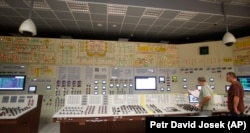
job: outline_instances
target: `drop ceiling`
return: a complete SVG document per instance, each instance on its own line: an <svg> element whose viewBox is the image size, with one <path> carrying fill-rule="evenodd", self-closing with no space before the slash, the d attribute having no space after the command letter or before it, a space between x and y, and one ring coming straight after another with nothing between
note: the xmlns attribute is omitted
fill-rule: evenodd
<svg viewBox="0 0 250 133"><path fill-rule="evenodd" d="M89 39L102 40L122 40L138 42L161 42L175 44L179 44L208 41L221 40L226 30L226 25L221 4L223 2L229 30L237 38L248 36L250 36L250 0L35 0L31 15L31 18L37 26L37 33L36 37L57 38ZM0 35L7 36L22 36L18 31L19 26L24 20L28 18L30 9L30 0L0 0Z"/></svg>

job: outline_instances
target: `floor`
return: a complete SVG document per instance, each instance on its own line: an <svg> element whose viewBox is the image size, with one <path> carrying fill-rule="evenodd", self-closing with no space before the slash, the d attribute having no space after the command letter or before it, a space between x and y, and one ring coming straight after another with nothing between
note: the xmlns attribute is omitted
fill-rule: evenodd
<svg viewBox="0 0 250 133"><path fill-rule="evenodd" d="M39 132L37 133L60 133L60 127L59 123L40 123L39 128Z"/></svg>

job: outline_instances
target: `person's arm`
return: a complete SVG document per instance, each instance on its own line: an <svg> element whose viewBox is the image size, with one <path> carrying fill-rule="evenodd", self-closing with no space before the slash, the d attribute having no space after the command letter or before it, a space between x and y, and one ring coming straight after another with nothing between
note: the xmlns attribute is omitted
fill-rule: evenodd
<svg viewBox="0 0 250 133"><path fill-rule="evenodd" d="M211 98L211 96L206 96L208 97L204 97L199 104L200 108L202 108L204 104L208 102Z"/></svg>
<svg viewBox="0 0 250 133"><path fill-rule="evenodd" d="M234 96L233 101L234 105L233 103L234 111L236 114L240 114L240 113L237 108L239 103L239 97L238 96Z"/></svg>

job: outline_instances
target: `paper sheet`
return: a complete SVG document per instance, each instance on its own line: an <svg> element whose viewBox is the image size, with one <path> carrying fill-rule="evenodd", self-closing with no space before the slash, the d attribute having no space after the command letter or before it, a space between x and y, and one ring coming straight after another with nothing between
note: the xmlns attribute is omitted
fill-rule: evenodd
<svg viewBox="0 0 250 133"><path fill-rule="evenodd" d="M195 97L199 97L200 91L198 90L189 90L188 88L188 92Z"/></svg>

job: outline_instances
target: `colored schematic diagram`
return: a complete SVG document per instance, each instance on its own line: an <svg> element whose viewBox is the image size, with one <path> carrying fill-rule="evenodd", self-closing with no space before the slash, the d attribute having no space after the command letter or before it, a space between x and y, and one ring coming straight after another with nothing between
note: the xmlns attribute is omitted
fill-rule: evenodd
<svg viewBox="0 0 250 133"><path fill-rule="evenodd" d="M59 40L56 42L57 46L57 52L58 50L57 58L57 60L58 58L57 63L64 64L74 64L73 62L76 56L76 52L77 46L76 48L77 44L76 46L75 43L77 42L71 39L67 39L63 40Z"/></svg>
<svg viewBox="0 0 250 133"><path fill-rule="evenodd" d="M133 66L134 54L135 48L134 48L135 46L133 42L120 42L118 41L115 46L115 66Z"/></svg>
<svg viewBox="0 0 250 133"><path fill-rule="evenodd" d="M138 66L136 67L140 66L147 67L151 66L155 66L155 61L154 63L155 59L154 55L136 55L140 57L135 57L134 66Z"/></svg>
<svg viewBox="0 0 250 133"><path fill-rule="evenodd" d="M152 67L157 66L161 67L172 66L178 66L178 50L176 46L161 44L142 43L138 43L136 48L135 53L134 66L150 66ZM162 56L163 55L165 56Z"/></svg>
<svg viewBox="0 0 250 133"><path fill-rule="evenodd" d="M233 55L234 59L233 60L235 65L246 65L250 64L250 38L246 38L246 39L239 40L235 45L235 48L233 49L234 57Z"/></svg>
<svg viewBox="0 0 250 133"><path fill-rule="evenodd" d="M55 66L45 65L32 65L34 66L30 66L29 69L29 73L31 77L38 77L36 78L43 77L51 77L53 74L55 70Z"/></svg>
<svg viewBox="0 0 250 133"><path fill-rule="evenodd" d="M53 46L49 45L46 43L45 43L40 39L36 38L12 37L7 37L3 39L2 38L1 44L0 57L0 61L6 63L55 63L55 55L53 50Z"/></svg>
<svg viewBox="0 0 250 133"><path fill-rule="evenodd" d="M81 51L79 51L81 55L79 55L76 57L81 59L80 60L81 64L92 65L114 65L114 57L113 48L114 42L108 41L99 41L91 40L88 40L84 41L84 46L80 45L79 46L81 50ZM82 50L83 48L84 50L83 52Z"/></svg>
<svg viewBox="0 0 250 133"><path fill-rule="evenodd" d="M108 48L107 44L108 45L106 41L87 41L86 40L85 45L86 54L91 57L94 56L101 57L106 56L107 50L108 52Z"/></svg>
<svg viewBox="0 0 250 133"><path fill-rule="evenodd" d="M237 53L239 54L235 56L234 59L234 63L237 65L245 65L250 64L250 50L245 52L239 53Z"/></svg>
<svg viewBox="0 0 250 133"><path fill-rule="evenodd" d="M156 66L156 57L155 57L157 53L154 50L155 46L154 46L150 43L138 43L135 51L134 64L135 67L149 67Z"/></svg>

